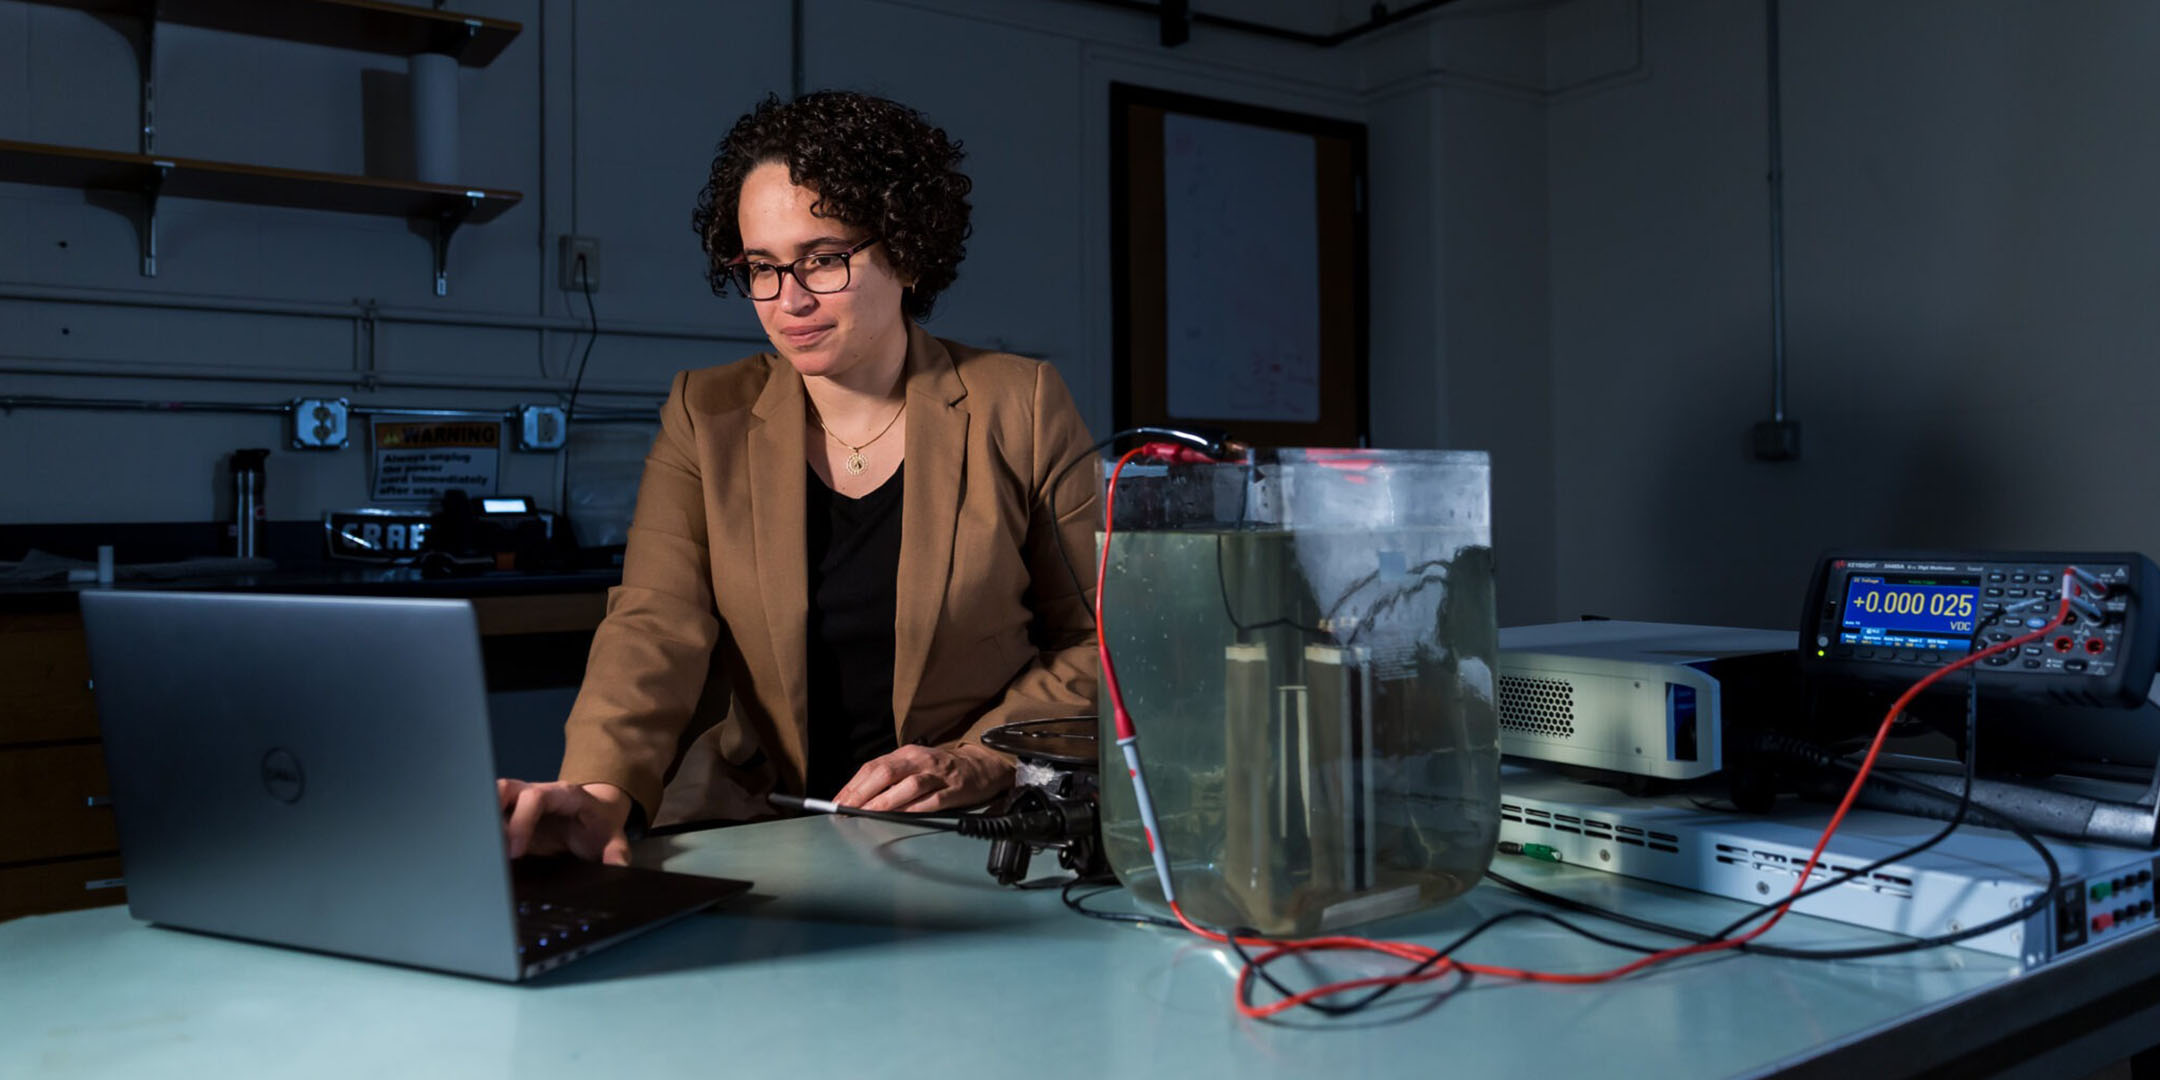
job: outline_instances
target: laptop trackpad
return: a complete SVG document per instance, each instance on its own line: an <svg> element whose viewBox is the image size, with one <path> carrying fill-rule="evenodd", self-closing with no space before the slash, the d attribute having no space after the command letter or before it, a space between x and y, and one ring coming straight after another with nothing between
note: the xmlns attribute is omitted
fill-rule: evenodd
<svg viewBox="0 0 2160 1080"><path fill-rule="evenodd" d="M521 906L540 902L608 912L616 919L634 923L696 909L749 889L749 882L639 868L600 864L563 856L521 858L512 862L513 892Z"/></svg>
<svg viewBox="0 0 2160 1080"><path fill-rule="evenodd" d="M553 958L568 950L581 951L660 924L750 889L750 882L629 867L598 864L564 856L522 858L511 862L520 936L520 952L529 972L535 963Z"/></svg>

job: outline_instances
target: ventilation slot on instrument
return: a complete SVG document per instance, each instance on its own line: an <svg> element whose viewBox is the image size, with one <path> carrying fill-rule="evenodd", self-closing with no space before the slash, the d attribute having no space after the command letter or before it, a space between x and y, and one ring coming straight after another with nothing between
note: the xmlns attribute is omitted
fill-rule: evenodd
<svg viewBox="0 0 2160 1080"><path fill-rule="evenodd" d="M1572 738L1575 733L1573 692L1571 683L1561 680L1502 675L1498 681L1498 718L1503 729L1561 739Z"/></svg>
<svg viewBox="0 0 2160 1080"><path fill-rule="evenodd" d="M1613 839L1622 844L1641 847L1647 847L1651 850L1667 854L1679 854L1681 850L1681 839L1675 834L1657 831L1648 831L1638 826L1616 823L1594 823L1601 827L1609 827L1617 834Z"/></svg>

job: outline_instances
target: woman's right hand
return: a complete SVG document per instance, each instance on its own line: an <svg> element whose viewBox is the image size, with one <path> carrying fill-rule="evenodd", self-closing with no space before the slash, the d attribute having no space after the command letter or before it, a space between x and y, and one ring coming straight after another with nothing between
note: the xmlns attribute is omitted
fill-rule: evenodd
<svg viewBox="0 0 2160 1080"><path fill-rule="evenodd" d="M598 783L579 785L556 782L538 783L502 778L497 781L507 849L512 860L525 855L549 855L567 852L582 859L617 865L629 865L631 848L625 830L633 802L626 792L612 784Z"/></svg>

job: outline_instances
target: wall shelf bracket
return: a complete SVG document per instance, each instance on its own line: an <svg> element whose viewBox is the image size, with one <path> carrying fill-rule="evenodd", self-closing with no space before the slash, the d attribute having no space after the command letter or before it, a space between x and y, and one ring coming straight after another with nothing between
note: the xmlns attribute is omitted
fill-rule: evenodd
<svg viewBox="0 0 2160 1080"><path fill-rule="evenodd" d="M448 289L447 268L447 254L451 237L480 204L485 195L480 192L467 192L465 198L442 211L437 220L433 245L434 295L440 297L447 296Z"/></svg>

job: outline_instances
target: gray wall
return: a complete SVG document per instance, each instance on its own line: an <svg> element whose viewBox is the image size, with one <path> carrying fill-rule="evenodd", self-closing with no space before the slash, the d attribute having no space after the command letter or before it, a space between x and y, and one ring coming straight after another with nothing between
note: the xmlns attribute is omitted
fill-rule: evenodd
<svg viewBox="0 0 2160 1080"><path fill-rule="evenodd" d="M2150 132L2160 9L2134 0L1791 1L1784 6L1791 406L1807 432L1804 458L1781 466L1750 461L1743 440L1769 404L1762 6L1750 0L1473 0L1332 51L1197 28L1190 46L1164 51L1148 18L1071 0L804 0L804 83L876 89L919 105L967 143L978 188L978 237L934 331L1053 358L1098 430L1109 416L1107 84L1126 81L1363 122L1371 128L1373 423L1378 444L1492 450L1504 622L1580 614L1786 626L1813 553L1831 544L2160 548L2160 522L2134 486L2152 449L2138 412L2160 382L2142 353L2160 313L2151 303L2160 147ZM526 192L518 210L457 237L449 299L428 295L428 241L399 221L173 200L165 206L163 275L139 278L127 205L60 189L0 186L0 290L62 290L71 300L206 296L337 309L364 298L388 314L532 324L526 328L384 322L370 384L348 319L158 311L111 303L0 300L0 392L265 400L337 392L370 402L497 407L558 397L581 342L582 306L555 288L554 237L575 230L603 241L602 333L586 388L599 404L647 406L676 368L723 361L761 346L748 309L707 296L685 214L721 128L749 102L790 82L788 5L641 0L636 21L592 0L471 0L471 8L528 24L501 61L464 75L464 158L472 181ZM395 157L397 60L171 27L162 43L161 148L336 171L376 168ZM272 419L21 412L0 416L0 521L209 520L223 515L217 469L231 447L281 442ZM136 96L126 22L0 0L0 137L131 148ZM272 460L271 513L293 519L365 500L362 456L280 453ZM594 428L572 460L583 487L632 484L643 432ZM1274 1L1241 12L1317 31L1359 16L1363 4ZM505 486L551 493L559 457L516 455Z"/></svg>
<svg viewBox="0 0 2160 1080"><path fill-rule="evenodd" d="M790 87L791 13L788 3L638 0L636 19L594 0L460 0L468 11L522 21L526 30L493 65L461 74L464 175L473 183L525 192L516 210L455 237L447 299L430 294L428 238L400 220L178 200L162 205L160 276L138 276L132 201L55 188L0 185L0 295L0 373L0 393L275 402L306 394L410 406L494 408L559 400L584 340L582 298L557 289L556 236L576 232L602 241L601 326L583 398L596 405L649 406L677 368L722 362L763 346L748 306L707 294L687 212L724 125L760 95ZM1151 19L1072 0L803 0L803 84L882 91L923 109L968 145L978 213L969 262L931 327L940 335L1047 356L1063 369L1091 426L1104 431L1110 411L1108 84L1123 81L1372 124L1374 423L1380 445L1491 445L1496 452L1505 616L1534 617L1551 607L1553 499L1545 310L1544 5L1478 0L1327 50L1198 27L1187 47L1162 50ZM20 411L0 416L0 522L215 520L227 514L219 469L232 447L270 445L270 516L296 520L367 501L364 453L290 453L277 418ZM403 166L402 60L168 25L159 37L158 150L175 155L395 176ZM0 0L0 84L0 137L134 150L137 94L131 21ZM601 497L632 487L647 430L593 427L573 438L572 483ZM1275 0L1214 8L1319 33L1364 17L1364 3ZM561 456L513 454L505 462L503 487L554 499ZM311 313L245 314L145 308L142 300L295 305ZM367 303L382 315L371 355L355 315ZM1499 396L1519 418L1486 407Z"/></svg>
<svg viewBox="0 0 2160 1080"><path fill-rule="evenodd" d="M1483 448L1493 454L1494 535L1502 623L1544 621L1553 607L1553 504L1547 297L1544 112L1548 104L1544 8L1512 4L1454 8L1426 34L1403 34L1373 43L1363 64L1372 147L1372 429L1376 446ZM1616 6L1614 0L1583 0L1599 10Z"/></svg>
<svg viewBox="0 0 2160 1080"><path fill-rule="evenodd" d="M558 400L582 337L583 309L555 287L554 236L578 229L602 237L605 278L596 302L609 332L593 354L587 402L649 403L672 370L755 349L754 320L706 297L686 225L689 201L716 133L712 101L744 102L787 79L785 7L644 2L638 21L563 0L480 0L471 11L526 22L526 30L494 65L461 73L462 175L473 184L523 191L524 202L496 221L460 230L450 250L450 296L432 296L429 236L398 219L169 199L161 203L159 277L139 276L133 201L57 188L0 185L0 291L67 300L0 300L0 387L16 393L273 403L306 393L393 406L492 408ZM201 521L224 517L221 457L234 446L273 446L267 506L272 518L304 518L366 501L364 453L287 453L282 422L270 417L163 416L23 410L0 418L0 521ZM158 152L329 171L399 176L404 63L394 58L168 25L159 31ZM39 5L0 2L0 70L19 72L0 92L0 137L136 150L136 22ZM554 501L559 455L509 455L502 486ZM143 299L211 305L288 304L334 317L169 310L138 305ZM711 44L724 30L782 43L712 64ZM355 318L365 304L382 314L371 352ZM638 452L644 439L601 430L599 440ZM687 103L656 112L651 99Z"/></svg>
<svg viewBox="0 0 2160 1080"><path fill-rule="evenodd" d="M1748 427L1769 412L1769 319L1762 6L1729 0L1650 0L1646 76L1600 93L1555 102L1547 114L1558 613L1791 626L1812 555L1827 545L2160 549L2160 515L2143 486L2157 446L2146 414L2160 387L2153 359L2160 152L2151 102L2160 98L2160 7L2133 0L2041 4L2019 0L1810 0L1784 4L1784 101L1791 410L1805 425L1805 457L1792 464L1755 463L1742 451Z"/></svg>

